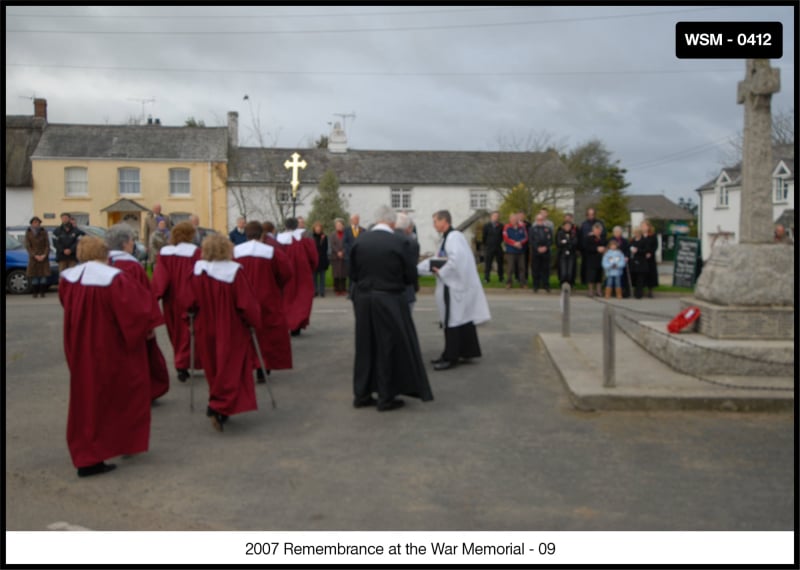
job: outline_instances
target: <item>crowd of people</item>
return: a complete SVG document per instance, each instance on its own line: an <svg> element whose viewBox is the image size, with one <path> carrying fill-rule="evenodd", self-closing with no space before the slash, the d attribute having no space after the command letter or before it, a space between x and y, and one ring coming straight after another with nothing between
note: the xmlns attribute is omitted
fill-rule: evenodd
<svg viewBox="0 0 800 570"><path fill-rule="evenodd" d="M155 328L166 324L177 381L185 382L201 369L209 386L206 412L215 430L222 432L230 416L257 409L255 384L264 383L272 371L293 368L291 338L309 326L313 297L325 297L325 273L332 267L334 292L351 300L355 317L354 408L374 407L383 412L403 407L403 396L429 401L433 399L412 315L421 274L436 276L435 301L444 338L444 350L432 362L434 372L446 370L482 355L476 326L492 318L470 246L464 235L453 228L449 210L435 212L431 223L442 239L436 255L421 260L413 220L406 214L382 207L370 229L362 227L357 213L348 222L336 218L330 237L316 220L307 234L303 218L287 218L278 234L273 223L239 219L229 235L202 233L196 216L172 226L158 206L146 221L146 238L151 247L152 277L133 255L137 232L124 222L110 227L104 239L83 235L66 213L54 235L61 272L58 293L64 312L64 348L70 373L70 399L67 430L68 448L80 478L114 470L106 460L119 455L132 455L148 450L152 406L170 390L170 368L156 340ZM568 215L556 232L544 208L528 228L521 213L514 213L503 226L496 211L484 228L486 259L484 277L488 283L493 261L502 282L506 262L509 289L515 279L525 288L530 266L534 291L550 288L550 267L555 264L559 282L575 285L577 258L581 257L581 277L592 295L621 298L629 291L638 299L658 285L655 264L656 236L645 220L628 241L617 226L609 236L591 208L580 227ZM39 218L33 217L26 235L26 245L36 264L33 271L43 274L50 246ZM776 229L775 242L789 243L782 227ZM550 258L553 244L557 252L554 264Z"/></svg>
<svg viewBox="0 0 800 570"><path fill-rule="evenodd" d="M580 271L580 282L586 285L589 296L628 297L632 292L638 300L646 295L653 298L653 289L658 286L658 274L656 260L658 241L652 225L646 219L635 229L630 240L624 237L622 228L616 225L612 230L612 235L608 236L605 224L597 218L594 208L587 209L585 221L576 226L572 214L565 214L563 222L557 231L549 217L548 208L543 208L536 214L533 225L527 221L525 213L520 211L510 214L508 223L503 224L497 211L491 213L490 220L483 226L482 239L484 255L484 282L490 283L493 266L497 267L498 280L511 290L515 281L525 290L532 280L532 290L550 292L551 273L554 268L560 286L567 283L574 288Z"/></svg>
<svg viewBox="0 0 800 570"><path fill-rule="evenodd" d="M452 228L449 211L438 211L433 217L433 225L443 238L435 266L429 258L422 261L411 218L386 207L379 211L374 225L368 229L361 226L359 216L336 220L333 235L326 235L320 222L315 222L307 235L303 218L287 218L278 234L271 222L238 220L230 235L200 235L196 219L173 224L157 207L145 222L153 278L133 255L137 232L124 222L110 227L104 239L86 235L68 248L76 261L62 270L58 292L64 311L64 348L70 373L70 398L67 432L68 448L80 478L108 472L116 466L105 461L118 455L133 455L148 450L152 406L170 390L170 368L157 342L155 328L166 324L177 381L189 382L195 370L202 370L209 386L206 413L214 429L221 432L231 416L257 409L255 384L264 383L272 371L293 368L291 338L309 326L313 298L325 296L325 272L332 265L335 293L350 298L355 315L354 408L375 407L381 413L403 407L402 395L428 401L433 399L412 316L420 274L437 275L436 301L444 334L444 351L433 362L433 370L445 370L482 355L475 326L491 318L466 237ZM31 220L32 240L39 238L39 220Z"/></svg>

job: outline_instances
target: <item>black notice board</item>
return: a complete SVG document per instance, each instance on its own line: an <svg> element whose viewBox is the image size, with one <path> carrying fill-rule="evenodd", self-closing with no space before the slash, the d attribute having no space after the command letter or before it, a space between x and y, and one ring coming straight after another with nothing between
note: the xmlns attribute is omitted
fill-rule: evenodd
<svg viewBox="0 0 800 570"><path fill-rule="evenodd" d="M673 278L673 286L678 287L693 288L699 274L701 266L701 245L699 239L680 236L676 239L675 252L675 256Z"/></svg>

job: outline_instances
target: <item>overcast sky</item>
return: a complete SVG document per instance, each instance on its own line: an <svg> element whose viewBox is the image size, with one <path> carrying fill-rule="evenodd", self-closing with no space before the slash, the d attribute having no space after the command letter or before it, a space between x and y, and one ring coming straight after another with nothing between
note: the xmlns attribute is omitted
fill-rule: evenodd
<svg viewBox="0 0 800 570"><path fill-rule="evenodd" d="M781 72L781 91L772 98L773 111L794 111L794 6L658 6L644 4L620 6L441 7L335 7L213 6L195 7L3 6L6 17L6 114L32 114L34 95L48 100L48 120L53 123L123 124L132 116L151 115L166 125L182 125L190 115L210 126L224 126L228 111L239 111L241 145L258 146L253 126L259 124L266 146L305 147L330 129L330 122L345 120L349 147L367 150L510 150L509 143L547 136L569 148L596 137L602 140L627 172L631 194L665 194L672 199L696 197L693 190L715 175L730 145L726 142L743 128L743 106L736 104L737 83L744 78L744 60L678 60L675 55L675 23L682 21L780 21L784 27L783 59L771 61Z"/></svg>

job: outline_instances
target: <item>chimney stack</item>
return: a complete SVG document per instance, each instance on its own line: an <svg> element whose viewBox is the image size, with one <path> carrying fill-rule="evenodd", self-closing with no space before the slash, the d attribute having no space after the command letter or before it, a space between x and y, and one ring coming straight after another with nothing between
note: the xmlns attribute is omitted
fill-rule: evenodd
<svg viewBox="0 0 800 570"><path fill-rule="evenodd" d="M229 146L233 148L238 147L238 112L231 111L227 113L228 125L228 138Z"/></svg>
<svg viewBox="0 0 800 570"><path fill-rule="evenodd" d="M34 116L47 120L47 103L46 99L40 98L36 98L34 101Z"/></svg>

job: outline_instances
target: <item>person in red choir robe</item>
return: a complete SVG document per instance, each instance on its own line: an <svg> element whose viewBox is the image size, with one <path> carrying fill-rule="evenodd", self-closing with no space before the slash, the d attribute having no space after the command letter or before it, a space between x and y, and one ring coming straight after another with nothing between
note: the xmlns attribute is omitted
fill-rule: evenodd
<svg viewBox="0 0 800 570"><path fill-rule="evenodd" d="M152 304L151 317L151 331L148 335L147 342L148 359L151 384L151 400L153 401L167 393L169 389L169 374L165 359L158 345L154 331L155 327L164 324L164 319L157 300L151 291L150 282L142 265L132 254L135 247L135 238L133 228L124 222L110 227L105 236L105 243L109 251L109 265L120 269L142 285L151 295Z"/></svg>
<svg viewBox="0 0 800 570"><path fill-rule="evenodd" d="M285 222L286 230L277 236L277 240L289 257L293 272L293 276L284 289L284 307L288 325L292 336L298 336L302 329L308 327L314 295L313 273L318 263L318 255L314 241L310 238L303 237L304 230L299 230L297 218L287 218Z"/></svg>
<svg viewBox="0 0 800 570"><path fill-rule="evenodd" d="M280 245L275 238L275 227L273 223L269 221L267 221L262 224L263 231L262 240L264 244L270 245L274 247L279 247Z"/></svg>
<svg viewBox="0 0 800 570"><path fill-rule="evenodd" d="M253 363L256 357L250 328L259 329L261 325L261 308L241 265L232 260L233 244L225 235L215 235L205 238L202 247L202 260L196 262L190 283L191 294L189 310L196 315L197 347L203 355L204 368L209 387L209 399L207 414L216 430L221 432L229 416L257 409L255 389L252 377Z"/></svg>
<svg viewBox="0 0 800 570"><path fill-rule="evenodd" d="M190 221L177 223L171 231L170 244L161 249L160 256L153 273L152 289L156 298L162 300L164 315L168 333L173 347L175 367L177 371L179 381L185 382L189 375L191 347L190 322L185 318L187 307L187 301L190 297L190 280L195 262L200 259L200 248L192 242L196 231ZM199 353L196 349L193 369L203 368Z"/></svg>
<svg viewBox="0 0 800 570"><path fill-rule="evenodd" d="M258 221L251 221L245 225L245 235L248 241L234 247L234 260L241 265L250 284L258 299L261 309L261 327L256 330L267 374L272 370L292 369L292 357L289 331L283 307L282 290L293 274L287 255L281 249L262 243L263 227ZM265 382L265 373L256 359L257 382L261 383Z"/></svg>
<svg viewBox="0 0 800 570"><path fill-rule="evenodd" d="M64 350L70 374L70 393L67 426L67 441L72 461L80 477L102 474L114 469L116 465L105 463L106 459L120 455L134 455L148 450L151 414L150 410L151 394L146 339L151 330L152 305L149 291L123 271L108 265L108 251L102 239L86 235L77 244L78 265L61 272L58 290L59 299L64 310L63 331Z"/></svg>

